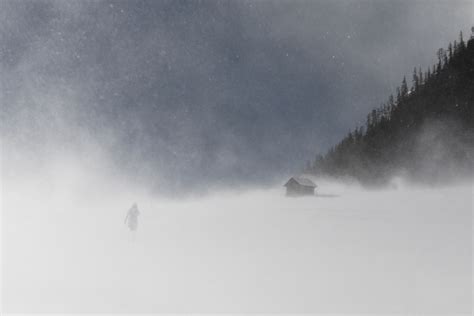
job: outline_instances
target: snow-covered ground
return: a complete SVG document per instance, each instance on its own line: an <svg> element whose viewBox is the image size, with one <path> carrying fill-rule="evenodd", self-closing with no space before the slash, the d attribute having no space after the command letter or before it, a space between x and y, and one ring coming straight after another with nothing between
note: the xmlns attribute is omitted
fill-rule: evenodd
<svg viewBox="0 0 474 316"><path fill-rule="evenodd" d="M92 179L85 181L77 174L64 170L46 180L8 181L3 182L2 238L3 312L128 312L293 312L384 313L409 312L470 313L472 297L472 185L430 189L399 185L397 189L382 191L366 191L357 187L320 183L320 193L338 194L334 197L285 198L283 188L242 192L218 192L203 197L178 200L156 198L125 186ZM135 200L141 212L137 236L134 242L123 223L127 210Z"/></svg>

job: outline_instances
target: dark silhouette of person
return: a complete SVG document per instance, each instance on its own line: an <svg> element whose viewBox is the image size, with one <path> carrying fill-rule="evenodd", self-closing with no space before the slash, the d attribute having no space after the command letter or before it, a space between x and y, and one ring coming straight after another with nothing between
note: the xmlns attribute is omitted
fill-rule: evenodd
<svg viewBox="0 0 474 316"><path fill-rule="evenodd" d="M127 224L128 228L133 232L137 230L138 222L138 217L140 214L136 203L134 203L130 209L129 209L125 219L124 223Z"/></svg>

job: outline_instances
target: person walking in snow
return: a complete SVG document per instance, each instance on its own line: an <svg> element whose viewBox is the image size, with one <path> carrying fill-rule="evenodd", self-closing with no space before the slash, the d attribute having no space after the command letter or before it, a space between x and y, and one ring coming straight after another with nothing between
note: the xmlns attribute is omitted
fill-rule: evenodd
<svg viewBox="0 0 474 316"><path fill-rule="evenodd" d="M135 232L137 230L138 222L138 217L140 214L136 203L134 203L130 209L129 209L125 219L124 224L128 224L127 225L131 232Z"/></svg>

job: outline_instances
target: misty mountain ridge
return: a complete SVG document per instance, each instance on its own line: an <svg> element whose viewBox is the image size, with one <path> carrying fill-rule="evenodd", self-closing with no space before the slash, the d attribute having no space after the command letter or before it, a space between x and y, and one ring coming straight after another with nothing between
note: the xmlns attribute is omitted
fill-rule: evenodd
<svg viewBox="0 0 474 316"><path fill-rule="evenodd" d="M441 184L461 178L468 179L473 176L474 145L474 33L466 43L461 32L459 39L449 44L447 49L440 48L437 53L438 63L425 71L415 67L410 88L404 76L401 86L396 89L396 96L391 95L388 101L368 114L365 126L358 126L325 154L316 156L315 161L308 161L304 171L313 175L340 178L354 178L367 186L385 184L394 176L401 176L416 182L435 184Z"/></svg>

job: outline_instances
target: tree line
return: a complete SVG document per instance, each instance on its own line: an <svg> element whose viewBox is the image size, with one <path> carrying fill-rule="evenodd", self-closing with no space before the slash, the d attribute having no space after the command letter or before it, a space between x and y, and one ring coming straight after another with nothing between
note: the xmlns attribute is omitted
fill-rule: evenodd
<svg viewBox="0 0 474 316"><path fill-rule="evenodd" d="M441 48L437 51L437 62L427 69L414 68L410 84L405 76L400 86L396 88L396 94L389 96L388 100L379 107L372 110L367 116L365 125L356 127L324 155L317 155L313 161L307 161L305 172L317 175L337 177L353 177L366 184L379 184L385 182L395 175L401 173L415 180L434 182L451 180L461 175L473 175L474 154L474 26L469 41L465 41L461 32L458 39L448 45L447 49Z"/></svg>

